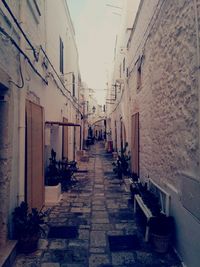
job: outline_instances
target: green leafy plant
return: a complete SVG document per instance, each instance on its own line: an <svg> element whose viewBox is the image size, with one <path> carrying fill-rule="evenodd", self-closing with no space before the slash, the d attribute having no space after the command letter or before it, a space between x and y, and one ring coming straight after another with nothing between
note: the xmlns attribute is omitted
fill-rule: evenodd
<svg viewBox="0 0 200 267"><path fill-rule="evenodd" d="M45 234L44 230L41 225L45 223L44 219L47 215L48 210L47 212L42 212L42 208L39 212L36 208L34 208L29 212L28 204L26 202L22 202L19 207L16 207L13 213L14 236L14 237L19 240L19 246L20 251L26 253L34 251L37 247L38 240L42 233Z"/></svg>
<svg viewBox="0 0 200 267"><path fill-rule="evenodd" d="M114 174L115 172L118 176L118 178L122 178L123 173L124 175L128 175L129 173L129 163L131 156L130 158L129 151L127 154L127 150L128 144L126 141L124 148L122 146L122 148L119 155L118 156L117 161L112 163L113 167L114 166L113 168Z"/></svg>

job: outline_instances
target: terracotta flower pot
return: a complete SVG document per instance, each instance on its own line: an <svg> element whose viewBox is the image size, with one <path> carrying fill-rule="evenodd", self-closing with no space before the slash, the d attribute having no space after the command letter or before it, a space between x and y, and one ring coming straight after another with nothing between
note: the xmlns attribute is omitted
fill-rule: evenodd
<svg viewBox="0 0 200 267"><path fill-rule="evenodd" d="M153 234L151 234L153 244L154 246L154 250L159 253L166 253L168 251L170 242L171 236L170 234L165 236L160 235L156 234L151 233Z"/></svg>
<svg viewBox="0 0 200 267"><path fill-rule="evenodd" d="M39 237L39 234L37 234L35 235L26 237L22 237L19 239L18 246L18 250L20 253L24 253L26 254L31 253L37 250Z"/></svg>

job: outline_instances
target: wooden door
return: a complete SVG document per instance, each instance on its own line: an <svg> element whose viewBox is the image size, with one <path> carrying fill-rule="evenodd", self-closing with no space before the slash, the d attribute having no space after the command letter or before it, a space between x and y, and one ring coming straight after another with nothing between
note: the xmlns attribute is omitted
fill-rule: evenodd
<svg viewBox="0 0 200 267"><path fill-rule="evenodd" d="M137 113L132 116L131 129L131 166L132 172L133 172L139 176L139 113Z"/></svg>
<svg viewBox="0 0 200 267"><path fill-rule="evenodd" d="M44 127L43 118L43 108L40 106L27 100L26 103L26 165L25 163L26 169L25 196L26 201L27 201L30 208L36 208L40 209L44 203L44 148L43 125Z"/></svg>
<svg viewBox="0 0 200 267"><path fill-rule="evenodd" d="M115 119L115 151L117 152L118 151L117 146L117 122Z"/></svg>
<svg viewBox="0 0 200 267"><path fill-rule="evenodd" d="M62 157L68 158L68 126L63 126L63 135L62 150ZM64 118L63 117L63 121L64 123L68 123L68 119Z"/></svg>

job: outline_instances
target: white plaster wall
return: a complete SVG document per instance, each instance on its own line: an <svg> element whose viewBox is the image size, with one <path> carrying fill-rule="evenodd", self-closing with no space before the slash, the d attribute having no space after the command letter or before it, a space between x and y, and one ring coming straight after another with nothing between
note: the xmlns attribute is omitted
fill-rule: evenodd
<svg viewBox="0 0 200 267"><path fill-rule="evenodd" d="M78 74L79 70L78 63L78 55L77 48L75 40L75 34L73 26L67 6L65 0L60 1L46 1L46 16L47 36L46 49L52 62L53 62L55 66L57 71L59 72L59 38L63 39L64 47L64 78L66 82L66 87L72 92L72 71L75 75L76 81L76 98L78 98ZM60 19L51 19L54 18L59 18Z"/></svg>
<svg viewBox="0 0 200 267"><path fill-rule="evenodd" d="M114 59L112 80L109 84L108 100L109 98L113 99L114 89L115 88L111 86L118 80L118 86L121 82L121 90L117 86L117 97L116 101L107 101L114 103L107 105L108 109L107 110L107 116L112 118L112 137L115 145L115 128L114 121L117 120L117 136L118 150L121 146L120 141L120 118L121 118L125 126L128 144L130 145L130 126L129 119L128 115L130 111L130 105L129 98L131 97L129 92L127 89L128 86L127 81L127 69L130 63L127 54L127 43L130 36L131 30L134 26L134 22L138 9L139 5L141 1L140 0L134 1L128 0L123 2L122 16L121 21L121 26L119 30L119 33L117 37L116 50L116 54ZM125 70L123 70L123 61L125 58ZM121 78L120 75L120 64L121 66Z"/></svg>
<svg viewBox="0 0 200 267"><path fill-rule="evenodd" d="M51 68L46 69L42 67L42 64L44 56L39 48L41 44L58 72L59 72L59 37L60 35L65 43L65 72L74 71L77 82L79 70L78 63L78 54L75 42L73 26L66 5L66 1L41 1L40 9L41 15L36 22L29 5L27 1L7 1L11 9L38 53L39 57L38 61L34 60L33 53L29 46L20 33L9 14L1 2L0 5L1 11L0 14L0 24L17 42L21 48L28 56L35 67L42 76L48 79L48 85L45 85L43 81L39 78L22 56L21 58L22 66L22 72L24 80L24 86L21 90L14 85L10 86L12 113L12 136L11 167L10 195L9 222L12 218L11 214L13 210L24 198L24 184L25 144L25 99L28 99L40 105L44 108L44 121L62 121L64 116L72 122L76 123L76 113L74 108L67 98L65 98L58 87L62 87L58 80L55 81L49 73L50 72L56 77ZM4 37L0 33L0 67L17 84L21 85L21 78L19 74L19 57L16 48L12 46L8 39ZM57 136L54 143L58 157L61 158L62 127L59 127ZM69 131L71 133L69 137L70 143L70 160L73 156L73 132L70 126ZM8 21L2 16L3 12L8 17ZM76 86L76 98L78 98L78 86ZM72 85L67 86L68 90L72 90ZM48 22L50 27L45 28ZM47 159L49 156L50 150L48 150ZM56 19L52 19L56 14Z"/></svg>
<svg viewBox="0 0 200 267"><path fill-rule="evenodd" d="M62 75L59 71L59 57L60 59L59 50L59 37L61 37L63 41L64 45L64 79L65 85L72 95L72 71L75 76L75 100L79 99L78 98L78 75L79 71L78 60L78 53L75 41L75 35L74 30L68 9L65 0L56 2L54 1L46 1L46 21L47 29L46 50L48 55L50 59L54 65L58 73L58 74ZM60 104L56 106L62 107L62 114L71 122L76 123L76 110L72 104L65 98L61 94L61 97L56 99ZM74 144L73 138L74 132L73 127L68 127L69 137L69 159L73 159L73 154ZM46 112L46 116L59 116L60 110L56 112L52 110L52 106L51 104ZM56 98L52 95L51 99L47 100L54 104ZM52 20L52 18L59 18L60 19ZM53 91L52 94L56 94ZM54 88L51 89L54 90L56 89ZM65 108L67 104L67 109Z"/></svg>
<svg viewBox="0 0 200 267"><path fill-rule="evenodd" d="M18 166L19 166L17 161L18 157L18 132L19 120L18 113L19 115L18 104L19 90L16 90L16 87L12 84L8 84L10 98L9 102L10 108L10 122L9 122L11 137L10 135L10 139L11 145L9 155L10 163L9 170L10 188L4 197L5 200L9 208L3 216L5 216L7 220L8 226L8 232L10 237L11 229L10 221L12 216L13 209L17 204L19 195L18 176ZM0 32L0 69L4 71L9 78L11 80L18 84L21 84L21 81L19 77L19 56L17 51L15 47L11 45L10 41L4 36ZM0 4L0 10L1 8L0 17L0 25L7 33L11 35L14 40L19 44L19 36L16 27L12 26L12 19L6 19L8 13L1 2ZM15 16L19 18L19 3L11 1L8 1L9 5L13 8ZM0 80L0 82L4 84L4 80Z"/></svg>
<svg viewBox="0 0 200 267"><path fill-rule="evenodd" d="M78 80L78 54L74 37L74 32L73 27L68 10L66 5L66 1L41 1L42 3L40 7L41 15L39 23L36 22L32 14L28 4L23 5L24 21L30 17L27 23L23 25L27 27L25 29L29 34L30 40L38 47L42 45L59 76L61 76L59 69L60 52L59 39L61 37L64 44L64 73L70 72L74 72L77 82ZM48 86L44 84L38 76L34 74L29 65L24 67L26 76L29 81L26 82L25 90L27 91L27 97L44 107L44 115L45 121L62 121L64 117L68 118L69 122L76 122L76 111L73 105L69 102L70 95L64 88L49 64L47 70L41 67L44 56L40 50L39 58L39 62L36 64L37 68L44 77L48 77ZM54 145L57 149L57 155L60 156L62 151L61 144L62 127L59 127L57 139L54 138ZM73 131L71 127L69 127L69 158L72 159L73 151ZM64 76L65 81L65 85L70 92L72 89L71 73ZM76 97L78 94L78 87L76 84ZM62 91L67 95L67 97L63 96ZM29 55L33 58L31 54Z"/></svg>

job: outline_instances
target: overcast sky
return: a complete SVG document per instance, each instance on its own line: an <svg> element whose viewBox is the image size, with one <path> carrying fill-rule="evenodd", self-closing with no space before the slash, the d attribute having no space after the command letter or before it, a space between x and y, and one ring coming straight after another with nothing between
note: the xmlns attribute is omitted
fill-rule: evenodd
<svg viewBox="0 0 200 267"><path fill-rule="evenodd" d="M77 44L79 52L79 57L80 69L82 80L86 82L89 87L95 89L102 89L106 88L107 76L107 72L111 65L112 60L113 60L116 35L118 31L121 17L112 13L120 13L120 9L109 7L106 5L122 6L122 0L67 0L71 15L74 24L76 35ZM97 97L100 104L102 104L105 91L97 90Z"/></svg>

